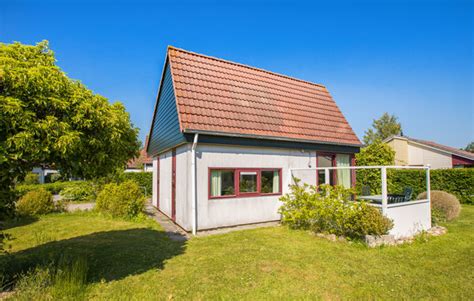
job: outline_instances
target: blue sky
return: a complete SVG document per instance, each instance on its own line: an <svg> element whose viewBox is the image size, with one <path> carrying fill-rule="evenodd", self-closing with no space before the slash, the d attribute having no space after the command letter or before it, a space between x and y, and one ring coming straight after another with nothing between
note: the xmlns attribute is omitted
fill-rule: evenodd
<svg viewBox="0 0 474 301"><path fill-rule="evenodd" d="M474 24L474 6L470 1L380 1L346 2L220 1L193 2L189 1L142 2L108 1L68 2L0 0L0 42L19 41L30 45L47 38L56 54L59 66L71 77L80 80L92 90L107 97L112 101L122 100L130 113L133 123L141 129L140 139L148 132L167 45L171 45L193 51L247 64L326 85L360 139L374 119L387 112L397 115L401 121L405 135L458 147L463 147L474 138L474 64L473 60Z"/></svg>

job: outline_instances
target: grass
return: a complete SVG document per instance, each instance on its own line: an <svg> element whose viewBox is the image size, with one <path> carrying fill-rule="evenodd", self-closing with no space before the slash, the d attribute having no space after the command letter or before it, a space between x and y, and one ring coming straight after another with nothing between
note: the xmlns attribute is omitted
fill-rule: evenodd
<svg viewBox="0 0 474 301"><path fill-rule="evenodd" d="M369 249L363 245L328 241L311 235L306 232L289 230L284 227L263 228L205 237L194 238L184 244L169 241L159 227L151 221L135 222L104 218L93 213L56 214L45 216L28 224L11 225L6 231L11 237L10 259L0 258L0 262L17 262L16 266L25 267L36 263L43 272L51 262L58 262L63 255L69 258L86 258L87 264L85 285L73 286L70 294L62 298L102 300L106 299L135 300L178 299L392 299L474 300L472 285L474 278L474 206L464 206L460 218L447 225L449 232L444 236L418 240L410 245ZM27 291L27 285L12 299L53 299L60 285L53 283L50 288Z"/></svg>

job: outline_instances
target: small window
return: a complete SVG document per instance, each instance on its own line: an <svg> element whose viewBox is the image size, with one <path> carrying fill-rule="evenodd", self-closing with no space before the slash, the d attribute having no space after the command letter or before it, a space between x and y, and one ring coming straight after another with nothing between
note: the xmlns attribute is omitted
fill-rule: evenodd
<svg viewBox="0 0 474 301"><path fill-rule="evenodd" d="M227 196L231 196L236 194L235 193L234 170L212 170L211 172L210 193L211 197Z"/></svg>
<svg viewBox="0 0 474 301"><path fill-rule="evenodd" d="M239 185L239 189L240 193L256 193L257 191L257 172L255 171L241 171L240 174Z"/></svg>
<svg viewBox="0 0 474 301"><path fill-rule="evenodd" d="M209 169L209 198L230 198L235 197L266 196L276 194L281 194L281 169L241 168L243 169L237 168L233 169Z"/></svg>
<svg viewBox="0 0 474 301"><path fill-rule="evenodd" d="M280 191L280 179L279 170L263 170L261 173L261 192L262 194L271 193L279 193Z"/></svg>

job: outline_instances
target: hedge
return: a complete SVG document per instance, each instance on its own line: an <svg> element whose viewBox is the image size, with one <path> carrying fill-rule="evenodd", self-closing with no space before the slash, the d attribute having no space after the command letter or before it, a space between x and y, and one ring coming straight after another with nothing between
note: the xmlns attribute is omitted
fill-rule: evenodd
<svg viewBox="0 0 474 301"><path fill-rule="evenodd" d="M85 181L66 181L64 182L59 182L40 184L21 184L16 186L15 188L16 194L20 197L24 195L28 192L39 188L43 188L53 194L59 194L64 188L69 187L81 185L86 185L89 183Z"/></svg>
<svg viewBox="0 0 474 301"><path fill-rule="evenodd" d="M474 169L470 168L455 168L453 169L438 169L430 171L431 177L431 190L441 190L456 195L462 204L474 204ZM426 191L426 176L424 170L394 170L388 173L389 191L395 193L400 193L404 187L411 187L414 189L413 194L415 196L422 192Z"/></svg>
<svg viewBox="0 0 474 301"><path fill-rule="evenodd" d="M124 173L123 176L124 180L132 180L136 182L144 191L143 192L145 196L148 196L152 194L152 183L153 173L151 172L127 172L129 173Z"/></svg>

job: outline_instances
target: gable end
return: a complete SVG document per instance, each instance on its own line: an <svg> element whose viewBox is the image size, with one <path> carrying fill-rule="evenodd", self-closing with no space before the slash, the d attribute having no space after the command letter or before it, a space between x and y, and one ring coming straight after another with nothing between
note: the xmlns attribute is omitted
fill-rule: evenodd
<svg viewBox="0 0 474 301"><path fill-rule="evenodd" d="M165 68L163 74L163 78L159 90L157 102L150 132L150 136L147 151L149 155L154 156L178 145L186 142L184 135L181 130L179 120L172 78L169 61L167 60L165 64Z"/></svg>

